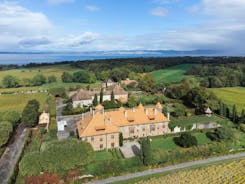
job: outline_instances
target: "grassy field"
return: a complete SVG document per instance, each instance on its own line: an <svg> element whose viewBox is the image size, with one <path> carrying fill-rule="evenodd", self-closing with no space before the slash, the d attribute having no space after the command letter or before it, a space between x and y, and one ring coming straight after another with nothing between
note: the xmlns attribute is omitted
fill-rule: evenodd
<svg viewBox="0 0 245 184"><path fill-rule="evenodd" d="M181 64L183 65L172 66L174 67L169 67L165 69L158 70L148 73L151 75L155 78L156 82L163 82L168 83L175 82L179 82L184 78L185 74L185 72L194 66L193 64Z"/></svg>
<svg viewBox="0 0 245 184"><path fill-rule="evenodd" d="M16 77L21 80L21 79L28 78L32 78L36 75L38 74L42 74L47 77L52 75L56 76L59 81L61 80L61 76L63 72L67 71L68 72L72 72L79 71L79 69L77 68L72 67L69 65L56 65L52 66L42 66L31 68L16 69L10 70L0 71L0 79L7 75L11 75Z"/></svg>
<svg viewBox="0 0 245 184"><path fill-rule="evenodd" d="M160 173L155 174L124 181L114 183L121 184L131 184L135 183L140 184L144 184L167 183L202 183L206 184L213 183L244 183L245 181L244 174L245 176L244 164L245 166L245 159L230 159L232 160L227 160L219 162L212 164L207 164L199 166L191 167L185 169L181 169L168 172Z"/></svg>
<svg viewBox="0 0 245 184"><path fill-rule="evenodd" d="M161 149L166 151L170 151L176 149L183 149L175 144L173 140L173 137L176 137L176 135L172 135L172 136L165 137L161 136L151 137L152 141L152 147L153 151L156 150L154 151ZM200 146L205 144L211 142L206 136L205 133L203 133L198 132L193 134L197 139L199 147Z"/></svg>
<svg viewBox="0 0 245 184"><path fill-rule="evenodd" d="M223 103L225 103L231 107L235 104L239 113L240 111L241 113L242 109L245 109L245 88L239 87L228 87L226 88L213 88L208 90L211 91L219 98L225 102Z"/></svg>
<svg viewBox="0 0 245 184"><path fill-rule="evenodd" d="M47 93L37 93L35 94L25 94L7 95L0 95L0 111L13 110L14 110L21 113L23 110L23 109L29 100L35 99L39 101L40 103L40 111L43 108L45 103L48 96Z"/></svg>

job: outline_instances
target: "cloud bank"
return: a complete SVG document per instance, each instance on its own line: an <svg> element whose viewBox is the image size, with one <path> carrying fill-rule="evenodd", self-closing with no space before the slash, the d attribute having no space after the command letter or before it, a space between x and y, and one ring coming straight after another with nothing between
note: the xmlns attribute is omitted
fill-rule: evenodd
<svg viewBox="0 0 245 184"><path fill-rule="evenodd" d="M209 18L206 21L194 26L182 27L174 29L164 30L141 35L120 35L100 34L99 31L94 32L92 31L81 32L80 34L72 35L68 35L64 33L56 34L57 28L49 19L46 15L40 12L34 12L16 3L7 3L9 2L0 3L0 51L13 50L74 50L72 51L103 50L158 49L193 50L197 49L214 50L223 50L232 53L241 53L245 52L244 46L245 40L245 0L202 0L200 3L194 4L190 7L186 7L188 13L193 16L204 16ZM166 16L168 12L163 5L150 11L154 16ZM48 0L53 3L65 3L70 2L73 0ZM96 11L95 7L86 8L91 11ZM171 2L169 1L161 1L162 4ZM155 0L159 3L161 0Z"/></svg>

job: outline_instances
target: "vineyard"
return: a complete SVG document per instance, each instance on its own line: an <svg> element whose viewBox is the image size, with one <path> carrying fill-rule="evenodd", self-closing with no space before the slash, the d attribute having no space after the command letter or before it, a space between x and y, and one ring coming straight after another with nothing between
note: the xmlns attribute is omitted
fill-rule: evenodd
<svg viewBox="0 0 245 184"><path fill-rule="evenodd" d="M211 183L232 183L241 184L245 183L245 160L241 160L239 161L235 161L228 163L209 166L197 169L194 169L186 171L181 171L170 174L163 176L157 177L159 178L154 177L148 180L142 180L137 182L137 184L150 184L167 183L165 184L172 183L179 183L177 184L191 183L195 184L204 183L208 184Z"/></svg>

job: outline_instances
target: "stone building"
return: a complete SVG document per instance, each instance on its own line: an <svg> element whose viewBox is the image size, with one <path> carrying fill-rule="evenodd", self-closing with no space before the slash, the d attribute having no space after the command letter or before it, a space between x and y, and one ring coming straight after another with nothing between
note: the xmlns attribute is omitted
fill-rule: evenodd
<svg viewBox="0 0 245 184"><path fill-rule="evenodd" d="M169 118L165 117L162 111L162 104L158 103L154 108L145 108L141 103L138 107L130 109L126 109L122 107L116 110L108 112L104 112L104 106L98 105L92 113L88 115L83 117L80 121L77 122L77 129L79 138L84 141L89 142L92 146L94 150L110 149L111 148L119 147L119 135L121 132L124 138L137 138L149 136L163 135L164 134L170 133L170 129L168 128Z"/></svg>
<svg viewBox="0 0 245 184"><path fill-rule="evenodd" d="M80 89L72 96L73 106L74 108L78 106L84 107L82 106L88 106L92 104L93 103L94 95L96 94L98 95L98 99L99 101L99 97L100 91L94 91L82 89ZM116 100L123 102L127 102L128 96L128 92L123 89L119 84L115 83L111 84L106 88L102 88L103 92L103 101L110 101L111 99L111 95L112 91L113 91L115 99Z"/></svg>

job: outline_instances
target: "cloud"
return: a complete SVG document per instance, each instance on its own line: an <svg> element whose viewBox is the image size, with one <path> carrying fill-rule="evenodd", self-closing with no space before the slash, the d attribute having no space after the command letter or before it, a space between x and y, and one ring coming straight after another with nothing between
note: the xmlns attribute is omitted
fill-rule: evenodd
<svg viewBox="0 0 245 184"><path fill-rule="evenodd" d="M87 11L93 11L91 12L96 11L100 10L101 9L97 6L92 5L88 5L84 7L86 8L85 9L89 10Z"/></svg>
<svg viewBox="0 0 245 184"><path fill-rule="evenodd" d="M168 10L162 7L156 7L158 8L154 8L150 11L151 15L156 16L163 17L167 15L168 14Z"/></svg>
<svg viewBox="0 0 245 184"><path fill-rule="evenodd" d="M61 4L68 3L72 3L76 0L49 0L47 1L51 4Z"/></svg>
<svg viewBox="0 0 245 184"><path fill-rule="evenodd" d="M43 13L37 12L33 12L15 3L3 2L4 3L0 3L0 18L1 16L0 23L0 49L3 49L7 47L18 47L18 43L28 38L47 37L54 30L54 26L53 25Z"/></svg>
<svg viewBox="0 0 245 184"><path fill-rule="evenodd" d="M24 47L31 47L43 45L47 45L51 43L51 41L47 38L44 37L40 38L32 38L24 39L19 42L20 45Z"/></svg>

